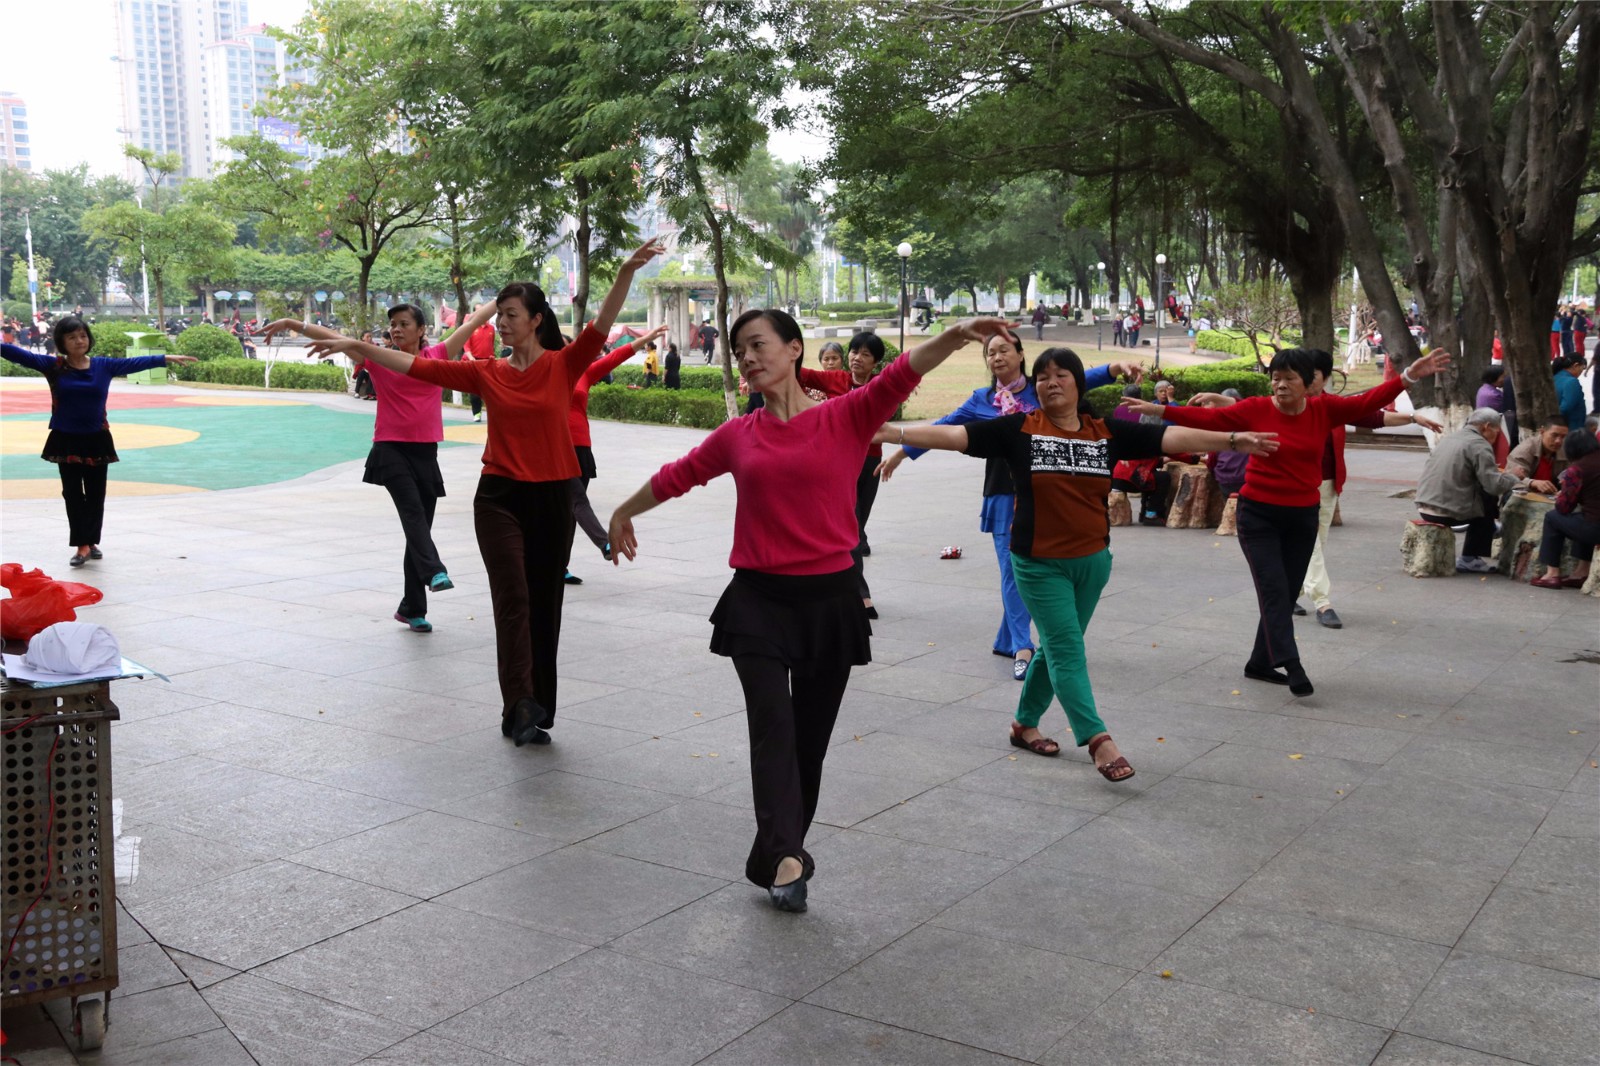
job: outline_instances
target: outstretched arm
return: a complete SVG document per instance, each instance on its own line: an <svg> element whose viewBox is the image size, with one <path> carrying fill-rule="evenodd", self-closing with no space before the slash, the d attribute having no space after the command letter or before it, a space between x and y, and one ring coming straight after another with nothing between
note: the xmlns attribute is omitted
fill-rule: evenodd
<svg viewBox="0 0 1600 1066"><path fill-rule="evenodd" d="M652 259L665 252L665 246L658 237L652 237L642 245L622 264L614 283L601 305L592 327L603 336L608 335L617 315L623 307L631 287L635 273Z"/></svg>
<svg viewBox="0 0 1600 1066"><path fill-rule="evenodd" d="M958 322L937 335L907 350L904 356L917 375L923 376L938 366L957 350L971 342L984 343L988 337L1012 332L1022 322L996 318L974 318Z"/></svg>
<svg viewBox="0 0 1600 1066"><path fill-rule="evenodd" d="M347 354L353 361L366 360L403 374L408 374L415 357L409 353L390 348L386 348L333 334L331 339L317 337L308 349L316 356Z"/></svg>
<svg viewBox="0 0 1600 1066"><path fill-rule="evenodd" d="M1162 451L1168 454L1188 452L1192 453L1234 451L1250 454L1271 454L1279 448L1277 433L1246 432L1232 431L1227 433L1171 425L1165 429L1162 438Z"/></svg>
<svg viewBox="0 0 1600 1066"><path fill-rule="evenodd" d="M442 342L447 350L447 358L454 360L460 358L467 342L474 333L497 313L497 303L491 300L482 304Z"/></svg>
<svg viewBox="0 0 1600 1066"><path fill-rule="evenodd" d="M281 318L268 323L263 330L263 345L271 345L274 333L289 331L299 333L311 339L340 339L342 335L331 329L318 325L306 323L300 320Z"/></svg>
<svg viewBox="0 0 1600 1066"><path fill-rule="evenodd" d="M925 450L945 450L965 452L968 444L968 433L965 425L945 425L929 424L903 427L885 426L874 435L873 442L879 444L897 444Z"/></svg>

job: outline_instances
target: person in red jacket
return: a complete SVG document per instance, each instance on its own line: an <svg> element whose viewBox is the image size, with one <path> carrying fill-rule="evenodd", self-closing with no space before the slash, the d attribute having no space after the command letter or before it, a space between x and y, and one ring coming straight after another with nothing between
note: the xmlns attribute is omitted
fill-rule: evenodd
<svg viewBox="0 0 1600 1066"><path fill-rule="evenodd" d="M462 356L462 359L484 361L493 359L496 355L495 330L492 323L486 322L475 330L467 340ZM483 411L482 397L470 392L467 396L475 423L483 421Z"/></svg>
<svg viewBox="0 0 1600 1066"><path fill-rule="evenodd" d="M575 518L577 525L600 551L605 560L610 561L611 553L608 533L595 514L587 495L587 484L598 476L592 448L592 439L587 413L590 388L633 356L637 349L666 333L668 327L662 324L631 343L620 345L591 364L574 385L568 412L569 427L581 473L572 486ZM565 584L582 585L582 579L571 573L569 568L564 577Z"/></svg>
<svg viewBox="0 0 1600 1066"><path fill-rule="evenodd" d="M1275 354L1269 366L1273 396L1252 397L1226 407L1162 407L1145 401L1129 400L1123 403L1137 412L1159 414L1174 424L1217 430L1277 432L1280 448L1272 455L1253 455L1247 467L1245 484L1239 493L1238 537L1255 585L1260 613L1253 651L1243 670L1248 679L1287 685L1295 696L1310 696L1315 690L1304 669L1294 637L1292 607L1296 593L1302 588L1317 538L1323 464L1332 427L1378 411L1408 386L1448 365L1449 355L1439 349L1418 360L1397 377L1357 396L1312 395L1316 361L1308 349L1286 349Z"/></svg>

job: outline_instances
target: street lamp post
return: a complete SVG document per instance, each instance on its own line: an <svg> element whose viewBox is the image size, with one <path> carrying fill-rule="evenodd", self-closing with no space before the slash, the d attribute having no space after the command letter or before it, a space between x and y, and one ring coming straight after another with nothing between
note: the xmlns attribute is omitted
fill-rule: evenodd
<svg viewBox="0 0 1600 1066"><path fill-rule="evenodd" d="M1161 334L1163 311L1164 268L1167 262L1167 258L1164 254L1158 253L1155 258L1157 267L1156 276L1156 338L1154 366L1156 370L1160 370L1161 346Z"/></svg>
<svg viewBox="0 0 1600 1066"><path fill-rule="evenodd" d="M900 296L899 315L900 349L903 354L905 348L905 323L907 308L907 275L909 258L914 250L909 242L903 241L895 248L900 260Z"/></svg>
<svg viewBox="0 0 1600 1066"><path fill-rule="evenodd" d="M761 265L766 274L766 306L771 309L773 301L773 264L769 261L762 261Z"/></svg>
<svg viewBox="0 0 1600 1066"><path fill-rule="evenodd" d="M1096 314L1097 334L1097 349L1103 350L1103 316ZM1104 293L1106 284L1105 277L1106 264L1102 261L1097 263L1097 268L1100 274L1101 286L1102 293Z"/></svg>

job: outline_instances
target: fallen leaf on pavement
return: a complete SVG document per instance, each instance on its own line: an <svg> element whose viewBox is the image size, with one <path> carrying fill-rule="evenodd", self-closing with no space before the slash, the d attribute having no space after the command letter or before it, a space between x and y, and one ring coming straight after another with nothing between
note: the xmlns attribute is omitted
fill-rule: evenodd
<svg viewBox="0 0 1600 1066"><path fill-rule="evenodd" d="M1292 754L1288 754L1288 758L1292 760L1299 760L1303 759L1303 754L1297 753Z"/></svg>
<svg viewBox="0 0 1600 1066"><path fill-rule="evenodd" d="M1164 970L1160 972L1160 977L1163 979L1170 979L1173 975L1171 970Z"/></svg>
<svg viewBox="0 0 1600 1066"><path fill-rule="evenodd" d="M1007 756L1009 761L1017 761L1018 756L1014 755Z"/></svg>
<svg viewBox="0 0 1600 1066"><path fill-rule="evenodd" d="M1237 696L1241 694L1241 690L1232 690L1231 695Z"/></svg>

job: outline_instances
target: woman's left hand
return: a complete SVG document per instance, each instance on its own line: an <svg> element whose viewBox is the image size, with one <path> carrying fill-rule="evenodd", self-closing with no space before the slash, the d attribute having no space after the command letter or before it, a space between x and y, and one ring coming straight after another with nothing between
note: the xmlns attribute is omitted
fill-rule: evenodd
<svg viewBox="0 0 1600 1066"><path fill-rule="evenodd" d="M1164 411L1164 407L1147 400L1128 397L1122 399L1119 406L1140 415L1161 415Z"/></svg>
<svg viewBox="0 0 1600 1066"><path fill-rule="evenodd" d="M165 362L169 365L174 364L184 364L197 362L197 358L193 356L173 354L164 355Z"/></svg>
<svg viewBox="0 0 1600 1066"><path fill-rule="evenodd" d="M652 237L632 253L623 265L623 269L630 271L635 271L644 266L654 258L665 253L666 249L662 240L658 237Z"/></svg>
<svg viewBox="0 0 1600 1066"><path fill-rule="evenodd" d="M614 566L620 566L620 560L625 557L630 561L636 560L638 543L631 518L624 516L620 509L612 514L609 524L608 536L612 549L612 559Z"/></svg>
<svg viewBox="0 0 1600 1066"><path fill-rule="evenodd" d="M1438 422L1426 416L1419 413L1413 413L1413 423L1435 433L1443 434L1443 426Z"/></svg>
<svg viewBox="0 0 1600 1066"><path fill-rule="evenodd" d="M330 357L335 354L342 354L352 352L361 342L352 338L319 338L313 340L308 349L313 355L322 358Z"/></svg>
<svg viewBox="0 0 1600 1066"><path fill-rule="evenodd" d="M1278 433L1246 431L1235 433L1233 449L1241 453L1267 455L1274 453L1279 448Z"/></svg>
<svg viewBox="0 0 1600 1066"><path fill-rule="evenodd" d="M665 324L658 326L637 338L634 343L641 346L646 344L664 335L668 332L668 326Z"/></svg>
<svg viewBox="0 0 1600 1066"><path fill-rule="evenodd" d="M996 317L984 317L961 320L952 325L947 332L953 331L965 340L982 343L992 336L1002 336L1011 334L1022 324L1021 320L1012 320Z"/></svg>
<svg viewBox="0 0 1600 1066"><path fill-rule="evenodd" d="M1448 352L1441 348L1437 348L1415 362L1407 369L1411 379L1415 380L1431 376L1443 370L1450 364L1452 357Z"/></svg>

